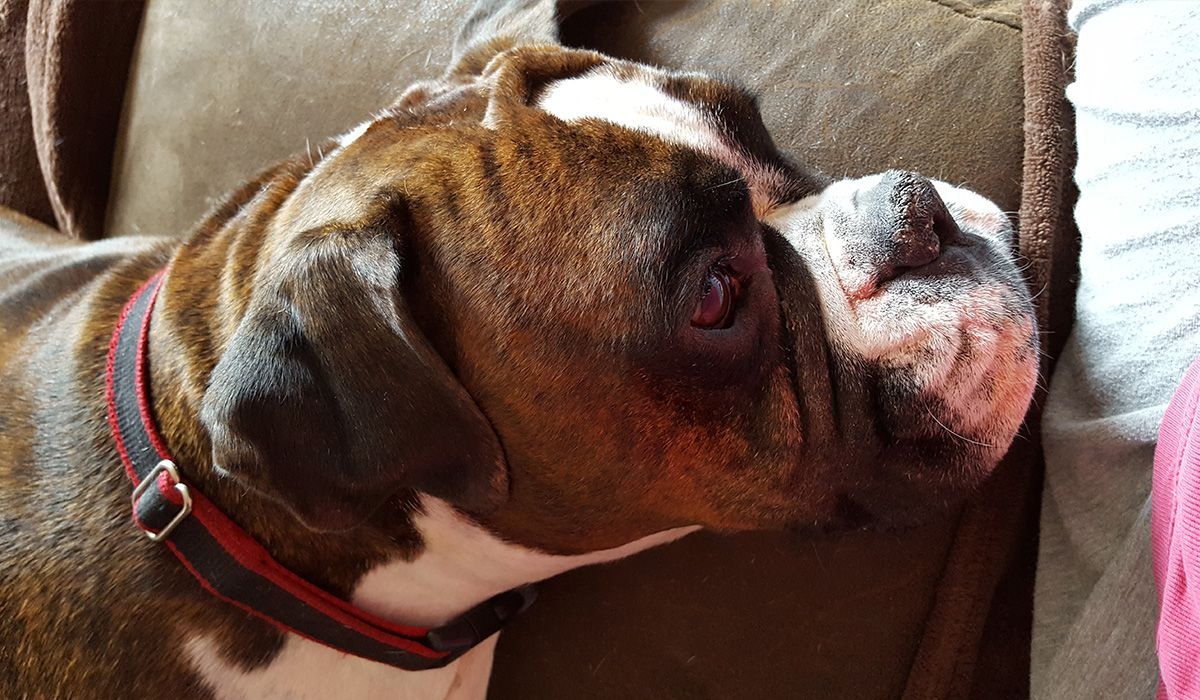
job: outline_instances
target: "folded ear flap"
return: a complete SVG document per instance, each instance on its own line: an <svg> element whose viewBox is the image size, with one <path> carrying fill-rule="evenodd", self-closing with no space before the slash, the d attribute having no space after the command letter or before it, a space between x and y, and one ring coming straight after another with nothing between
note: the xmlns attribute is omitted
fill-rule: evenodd
<svg viewBox="0 0 1200 700"><path fill-rule="evenodd" d="M559 3L555 0L476 0L454 43L451 62L447 77L455 75L468 76L478 75L496 53L520 44L532 43L543 44L558 44L558 25Z"/></svg>
<svg viewBox="0 0 1200 700"><path fill-rule="evenodd" d="M289 264L261 276L249 308L212 373L200 416L211 436L215 466L282 503L307 525L316 530L344 530L360 524L388 499L403 489L420 490L476 512L496 507L507 495L507 476L501 446L487 419L426 339L407 310L401 292L402 262L393 245L392 232L379 229L309 232L295 239L287 257Z"/></svg>
<svg viewBox="0 0 1200 700"><path fill-rule="evenodd" d="M413 85L392 106L400 110L413 110L424 104L431 103L480 77L495 57L507 51L524 45L545 46L559 46L559 23L584 7L594 4L599 0L476 0L454 43L451 61L445 73L437 80L419 82Z"/></svg>

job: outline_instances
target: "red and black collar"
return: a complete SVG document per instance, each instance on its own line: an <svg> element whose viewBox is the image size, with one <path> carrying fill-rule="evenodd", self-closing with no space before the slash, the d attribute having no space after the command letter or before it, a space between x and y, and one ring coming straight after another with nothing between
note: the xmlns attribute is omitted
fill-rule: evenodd
<svg viewBox="0 0 1200 700"><path fill-rule="evenodd" d="M533 602L533 588L526 586L501 593L438 628L399 625L383 620L317 587L276 562L266 550L180 475L155 427L148 396L146 350L152 308L167 271L162 270L145 283L127 302L117 323L109 349L106 380L109 423L121 460L134 486L132 504L134 521L152 541L163 543L209 593L281 629L343 652L406 670L423 670L445 666L496 632Z"/></svg>

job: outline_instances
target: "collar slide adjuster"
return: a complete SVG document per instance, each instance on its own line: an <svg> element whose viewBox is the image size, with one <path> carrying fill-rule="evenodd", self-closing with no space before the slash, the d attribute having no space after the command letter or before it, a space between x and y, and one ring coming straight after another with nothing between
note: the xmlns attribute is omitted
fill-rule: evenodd
<svg viewBox="0 0 1200 700"><path fill-rule="evenodd" d="M162 542L192 512L193 502L189 488L181 479L176 466L171 460L163 459L140 481L132 492L131 503L135 522L152 542Z"/></svg>

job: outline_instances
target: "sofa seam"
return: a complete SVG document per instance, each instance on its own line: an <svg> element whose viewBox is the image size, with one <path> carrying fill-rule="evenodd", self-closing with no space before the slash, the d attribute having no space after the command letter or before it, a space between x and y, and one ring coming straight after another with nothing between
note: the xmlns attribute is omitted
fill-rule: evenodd
<svg viewBox="0 0 1200 700"><path fill-rule="evenodd" d="M930 2L950 10L956 14L971 19L997 24L1019 32L1023 30L1018 14L1012 19L1006 19L981 13L967 6L960 0L927 0Z"/></svg>

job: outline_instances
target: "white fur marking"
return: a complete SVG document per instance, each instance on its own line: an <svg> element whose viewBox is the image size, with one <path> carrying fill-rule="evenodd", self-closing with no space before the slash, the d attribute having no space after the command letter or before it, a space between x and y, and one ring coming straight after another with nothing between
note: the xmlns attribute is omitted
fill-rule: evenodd
<svg viewBox="0 0 1200 700"><path fill-rule="evenodd" d="M861 288L871 276L870 271L850 268L846 263L846 246L860 218L856 195L877 185L882 175L873 175L857 179L837 181L816 198L810 197L779 209L766 219L800 251L818 283L823 309L834 340L842 350L871 361L888 359L904 365L907 351L937 342L940 356L953 355L959 342L944 335L969 319L994 319L1002 316L1007 299L1000 284L934 303L919 304L885 290L868 298L861 298ZM1002 247L1010 229L1007 220L994 204L971 191L932 181L962 229L981 237L994 246Z"/></svg>
<svg viewBox="0 0 1200 700"><path fill-rule="evenodd" d="M432 698L450 700L479 700L485 697L496 640L494 636L445 668L418 672L409 672L344 654L294 635L288 635L280 652L266 667L246 672L222 658L214 641L206 637L194 637L186 643L185 650L203 679L210 685L216 700L327 700L350 699L427 700Z"/></svg>
<svg viewBox="0 0 1200 700"><path fill-rule="evenodd" d="M568 122L586 119L598 119L656 136L666 141L687 146L709 154L722 148L721 140L711 123L692 105L672 99L650 83L639 81L624 81L606 72L593 72L581 77L557 81L546 90L538 101L538 107Z"/></svg>
<svg viewBox="0 0 1200 700"><path fill-rule="evenodd" d="M571 122L589 119L602 120L657 137L667 142L691 148L708 155L736 170L745 180L750 191L755 212L760 218L776 206L771 193L782 189L783 175L757 162L730 145L723 137L713 120L693 104L669 97L653 81L659 74L644 66L634 79L625 79L614 74L605 66L581 76L557 81L543 92L537 103L540 108L565 121ZM695 75L696 79L705 80L705 76Z"/></svg>
<svg viewBox="0 0 1200 700"><path fill-rule="evenodd" d="M573 556L550 555L502 541L461 516L441 500L424 497L422 513L413 518L426 547L416 560L391 562L368 573L352 593L351 601L370 613L402 623L426 626L438 625L494 595L525 583L535 582L581 566L615 560L693 532L699 527L684 527L653 534L617 548ZM294 635L288 635L280 653L266 667L246 673L222 658L212 638L193 637L185 647L195 667L220 700L275 698L326 700L333 698L360 698L482 700L487 692L496 635L441 670L408 672L343 654Z"/></svg>
<svg viewBox="0 0 1200 700"><path fill-rule="evenodd" d="M856 268L848 254L864 224L857 202L858 195L879 183L880 175L836 182L815 198L811 197L773 212L767 219L799 251L817 284L818 296L831 341L845 361L865 360L893 370L901 370L924 391L941 398L950 414L932 418L953 432L976 436L972 443L990 445L988 435L1010 435L1023 412L1037 354L1029 350L1033 331L1033 319L1009 315L1020 294L998 278L991 282L982 274L979 282L965 282L947 289L944 297L932 300L886 287L869 295L860 294L872 271ZM1012 227L997 206L974 192L932 181L962 231L978 237L975 244L988 246L1007 261ZM1012 387L993 397L990 411L979 404L988 387Z"/></svg>
<svg viewBox="0 0 1200 700"><path fill-rule="evenodd" d="M525 583L539 581L578 567L615 560L657 545L672 541L699 529L695 527L678 528L650 535L617 548L570 556L551 555L502 541L459 515L447 503L426 496L423 500L424 512L413 519L425 542L426 550L413 562L393 562L367 573L353 594L353 602L376 615L420 625L437 625L495 594Z"/></svg>

